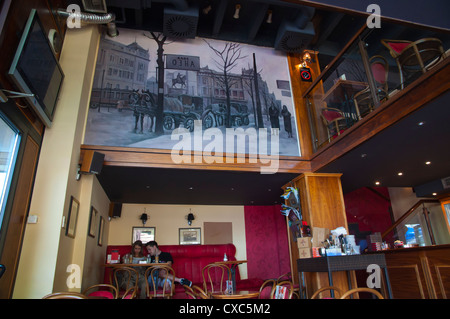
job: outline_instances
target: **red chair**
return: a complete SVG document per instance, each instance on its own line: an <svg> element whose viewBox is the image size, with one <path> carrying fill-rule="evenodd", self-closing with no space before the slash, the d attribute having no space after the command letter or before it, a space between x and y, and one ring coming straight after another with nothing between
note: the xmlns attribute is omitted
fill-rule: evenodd
<svg viewBox="0 0 450 319"><path fill-rule="evenodd" d="M111 299L117 299L118 297L118 289L115 287L111 285L107 284L96 284L84 290L83 295L87 296L89 298L94 297L98 298Z"/></svg>
<svg viewBox="0 0 450 319"><path fill-rule="evenodd" d="M389 70L389 66L387 60L383 56L377 55L369 59L373 77L377 86L376 91L379 101L384 100L388 98L388 86L387 82ZM369 87L367 86L366 88L358 92L354 96L354 103L358 119L359 120L366 114L374 110L376 104L372 97L372 95Z"/></svg>
<svg viewBox="0 0 450 319"><path fill-rule="evenodd" d="M328 133L328 140L330 141L340 135L344 131L348 128L347 124L347 120L339 109L331 108L323 108L321 114L324 125L327 127Z"/></svg>
<svg viewBox="0 0 450 319"><path fill-rule="evenodd" d="M418 67L423 74L446 56L440 39L434 38L425 38L413 42L405 40L394 40L384 39L380 41L389 51L391 55L396 61L400 74L401 88L404 89L404 79L403 72L417 71Z"/></svg>
<svg viewBox="0 0 450 319"><path fill-rule="evenodd" d="M231 270L226 265L213 263L206 266L202 269L203 289L206 293L223 292L226 288L226 281L231 281Z"/></svg>

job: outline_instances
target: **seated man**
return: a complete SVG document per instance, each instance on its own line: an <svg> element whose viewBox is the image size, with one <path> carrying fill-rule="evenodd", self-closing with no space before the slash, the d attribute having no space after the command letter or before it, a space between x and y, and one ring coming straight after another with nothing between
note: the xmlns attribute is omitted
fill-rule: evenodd
<svg viewBox="0 0 450 319"><path fill-rule="evenodd" d="M171 267L173 263L173 259L171 254L167 252L163 252L159 250L158 245L156 241L151 241L146 244L147 250L151 257L151 263L167 263ZM174 281L179 283L182 285L186 285L190 287L192 284L192 282L184 278L180 278L174 277ZM165 274L159 273L159 279L156 283L157 287L162 287L165 285L170 284L170 282L165 283L163 279ZM148 278L149 283L151 283L152 278ZM166 290L171 287L166 286Z"/></svg>

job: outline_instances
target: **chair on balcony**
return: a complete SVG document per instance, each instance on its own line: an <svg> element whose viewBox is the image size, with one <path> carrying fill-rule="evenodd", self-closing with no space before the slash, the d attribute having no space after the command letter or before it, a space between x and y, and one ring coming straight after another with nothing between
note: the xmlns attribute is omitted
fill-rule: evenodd
<svg viewBox="0 0 450 319"><path fill-rule="evenodd" d="M324 124L327 128L328 134L328 142L340 135L344 131L348 128L347 121L343 114L339 109L331 108L322 108L321 116Z"/></svg>
<svg viewBox="0 0 450 319"><path fill-rule="evenodd" d="M443 58L446 56L440 39L434 38L424 38L413 42L405 40L394 40L384 39L380 41L389 51L391 55L396 61L400 75L401 87L403 90L405 81L403 72L413 72L420 71L424 73L432 67Z"/></svg>
<svg viewBox="0 0 450 319"><path fill-rule="evenodd" d="M381 101L388 98L388 86L387 82L389 70L389 66L387 60L383 56L377 55L369 59L371 70L373 77L377 86L376 91L379 101ZM369 87L367 86L366 88L354 94L354 103L358 119L359 120L367 114L373 111L376 104L372 97L372 95Z"/></svg>
<svg viewBox="0 0 450 319"><path fill-rule="evenodd" d="M101 299L101 298L108 299L117 299L118 297L118 289L112 285L106 284L97 284L89 287L83 291L83 295L85 295L89 298L95 297Z"/></svg>

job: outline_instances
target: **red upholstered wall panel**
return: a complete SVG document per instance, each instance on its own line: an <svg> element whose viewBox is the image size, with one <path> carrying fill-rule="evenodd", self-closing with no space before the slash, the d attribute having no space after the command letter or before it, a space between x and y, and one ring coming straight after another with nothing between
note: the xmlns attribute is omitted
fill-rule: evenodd
<svg viewBox="0 0 450 319"><path fill-rule="evenodd" d="M290 271L289 252L288 243L287 228L285 218L281 213L281 205L275 205L273 206L244 206L247 254L247 261L248 278L260 278L264 279L275 278Z"/></svg>

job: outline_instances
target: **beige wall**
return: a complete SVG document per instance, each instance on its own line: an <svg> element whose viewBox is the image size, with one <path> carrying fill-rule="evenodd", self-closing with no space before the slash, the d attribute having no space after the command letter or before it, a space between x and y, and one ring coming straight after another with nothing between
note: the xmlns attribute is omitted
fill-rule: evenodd
<svg viewBox="0 0 450 319"><path fill-rule="evenodd" d="M57 290L67 291L66 280L69 275L66 271L68 264L79 263L82 269L83 263L80 257L86 243L85 216L90 205L84 199L81 203L82 194L87 192L85 187L93 187L76 181L76 174L89 99L99 39L99 28L91 26L67 31L60 60L65 76L55 115L53 126L45 131L30 207L30 214L38 215L38 224L27 224L25 231L22 251L14 290L13 298L41 298L45 295ZM80 200L80 223L74 240L65 236L65 229L61 227L64 219L67 214L71 195Z"/></svg>
<svg viewBox="0 0 450 319"><path fill-rule="evenodd" d="M126 245L131 244L132 238L132 226L142 227L142 223L139 217L144 211L148 214L149 218L145 226L152 227L156 227L156 241L161 245L177 245L179 238L179 228L196 227L200 227L202 234L202 244L204 235L203 226L203 222L232 222L232 229L233 243L236 247L236 258L240 260L247 260L246 249L244 206L218 206L196 205L181 205L131 204L124 204L122 208L122 213L120 218L113 219L110 223L110 228L108 242L109 245ZM247 278L247 266L244 264L239 266L241 276L242 280ZM196 218L189 227L185 216L188 214L190 209Z"/></svg>

